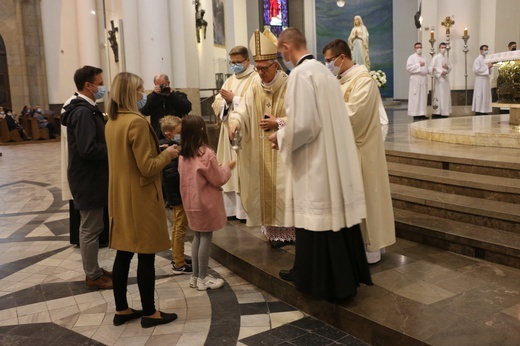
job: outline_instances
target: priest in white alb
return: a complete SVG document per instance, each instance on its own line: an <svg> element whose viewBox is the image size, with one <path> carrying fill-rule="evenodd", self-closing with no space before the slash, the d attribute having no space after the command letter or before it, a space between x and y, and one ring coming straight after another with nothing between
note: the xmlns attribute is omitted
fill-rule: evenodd
<svg viewBox="0 0 520 346"><path fill-rule="evenodd" d="M480 53L473 63L473 71L475 74L475 83L472 104L472 110L477 115L484 115L492 111L491 103L492 101L490 81L490 75L492 71L492 64L485 62L485 58L488 53L488 46L483 44L480 48Z"/></svg>
<svg viewBox="0 0 520 346"><path fill-rule="evenodd" d="M427 109L428 82L427 78L428 72L428 67L426 63L426 59L422 56L422 44L418 42L414 45L415 52L407 59L406 70L410 73L408 105L408 116L413 116L415 120L421 120L426 119Z"/></svg>
<svg viewBox="0 0 520 346"><path fill-rule="evenodd" d="M432 103L432 118L447 117L452 113L451 91L449 80L449 74L452 69L452 65L447 55L446 43L442 42L439 46L439 52L433 57L428 70L430 74L434 76L434 87Z"/></svg>
<svg viewBox="0 0 520 346"><path fill-rule="evenodd" d="M307 51L305 36L297 29L289 28L282 32L279 38L278 49L288 68L294 67L289 77L285 106L289 120L288 124L270 137L274 147L278 149L288 167L286 207L286 222L296 227L296 250L294 267L286 273L280 272L281 278L294 280L297 290L310 294L313 299L324 299L332 301L343 301L354 296L360 283L372 284L359 225L366 216L366 212L360 164L353 132L337 79Z"/></svg>
<svg viewBox="0 0 520 346"><path fill-rule="evenodd" d="M217 152L218 163L223 164L232 160L237 161L239 160L235 150L232 150L229 137L228 115L239 106L240 101L250 86L252 81L257 74L250 63L249 53L246 47L242 46L236 46L229 51L229 64L233 73L224 83L220 91L216 96L212 106L214 113L220 120L220 131ZM222 187L227 217L235 217L241 220L247 220L247 214L242 206L240 195L240 188L237 170L232 170L231 178Z"/></svg>
<svg viewBox="0 0 520 346"><path fill-rule="evenodd" d="M361 163L361 169L365 194L367 215L361 224L368 263L376 263L380 261L382 249L395 243L396 240L393 209L389 181L384 145L378 116L381 99L377 84L371 76L365 66L354 64L349 46L345 40L336 39L325 46L323 50L326 65L334 76L338 76L344 100L352 126Z"/></svg>
<svg viewBox="0 0 520 346"><path fill-rule="evenodd" d="M284 106L284 102L288 76L279 69L279 65L276 59L277 52L276 37L267 29L262 33L255 31L250 41L250 48L255 64L254 68L258 74L251 83L239 105L229 116L229 139L232 140L239 129L242 139L242 148L239 152L238 170L241 196L243 206L248 215L247 226L261 226L262 232L270 242L272 248L277 248L293 242L295 238L295 232L293 227L285 227L285 186L286 168L278 152L271 149L270 143L267 139L269 135L285 125L287 120Z"/></svg>

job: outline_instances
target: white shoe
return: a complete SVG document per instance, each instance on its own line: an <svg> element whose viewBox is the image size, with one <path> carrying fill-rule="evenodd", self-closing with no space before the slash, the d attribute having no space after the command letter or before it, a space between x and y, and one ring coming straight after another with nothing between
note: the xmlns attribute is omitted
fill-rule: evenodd
<svg viewBox="0 0 520 346"><path fill-rule="evenodd" d="M190 288L197 288L197 282L198 278L193 275L190 276L189 284Z"/></svg>
<svg viewBox="0 0 520 346"><path fill-rule="evenodd" d="M202 291L209 289L217 289L223 286L225 281L219 278L214 278L213 276L209 275L204 278L205 279L198 278L197 281L197 290Z"/></svg>

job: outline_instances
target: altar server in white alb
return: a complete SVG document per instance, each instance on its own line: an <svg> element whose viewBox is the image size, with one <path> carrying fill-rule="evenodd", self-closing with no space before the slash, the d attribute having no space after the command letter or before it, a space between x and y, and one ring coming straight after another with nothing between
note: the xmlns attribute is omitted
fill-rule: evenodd
<svg viewBox="0 0 520 346"><path fill-rule="evenodd" d="M360 158L367 213L366 219L360 224L366 248L367 259L369 263L376 263L381 260L381 250L396 242L393 210L384 145L380 127L379 107L381 99L377 84L368 72L365 66L354 64L350 49L346 42L340 39L336 39L325 46L323 53L326 65L334 76L338 76L345 103L352 126Z"/></svg>
<svg viewBox="0 0 520 346"><path fill-rule="evenodd" d="M439 46L439 53L433 57L429 67L429 73L435 77L434 83L434 88L432 104L432 112L433 118L447 117L451 114L452 110L451 93L449 79L449 74L452 68L452 65L447 55L446 43L442 42Z"/></svg>
<svg viewBox="0 0 520 346"><path fill-rule="evenodd" d="M231 69L234 73L225 81L220 91L216 96L212 106L214 113L221 121L221 125L217 153L217 159L220 164L224 164L232 160L238 162L239 159L236 152L231 149L231 145L229 139L228 115L237 107L245 93L249 88L253 79L257 74L250 63L249 53L247 48L243 46L236 46L229 51L229 64ZM226 211L227 216L243 220L247 220L247 214L242 206L240 195L240 189L237 169L232 171L231 178L222 186Z"/></svg>
<svg viewBox="0 0 520 346"><path fill-rule="evenodd" d="M408 109L408 115L414 117L414 120L421 120L426 119L427 109L428 81L427 77L428 73L428 67L426 63L426 59L422 56L422 44L418 42L414 45L415 53L410 56L407 61L406 68L410 75L409 86Z"/></svg>
<svg viewBox="0 0 520 346"><path fill-rule="evenodd" d="M480 48L480 53L473 63L473 71L476 75L475 82L472 105L472 111L474 111L476 115L484 115L492 111L491 103L492 101L490 81L490 75L492 71L492 63L485 63L485 58L488 53L488 46L483 44Z"/></svg>
<svg viewBox="0 0 520 346"><path fill-rule="evenodd" d="M287 125L269 137L287 165L286 223L296 227L296 248L295 261L291 277L299 291L311 294L313 299L343 300L355 296L359 283L372 284L359 223L366 217L366 210L360 164L354 136L339 83L326 67L308 54L305 37L298 29L288 28L281 33L278 43L278 49L287 68L295 67L290 74L287 87L285 104L288 120Z"/></svg>

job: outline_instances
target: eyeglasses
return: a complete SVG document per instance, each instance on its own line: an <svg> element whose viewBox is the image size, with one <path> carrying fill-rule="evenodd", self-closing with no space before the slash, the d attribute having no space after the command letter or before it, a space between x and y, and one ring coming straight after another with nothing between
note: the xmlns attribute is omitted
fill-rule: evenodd
<svg viewBox="0 0 520 346"><path fill-rule="evenodd" d="M229 61L229 65L236 65L241 64L247 60L248 59L244 59L244 60L237 62Z"/></svg>
<svg viewBox="0 0 520 346"><path fill-rule="evenodd" d="M259 67L255 66L254 69L256 72L260 72L261 71L265 73L275 62L274 62L269 65L265 67Z"/></svg>
<svg viewBox="0 0 520 346"><path fill-rule="evenodd" d="M325 59L325 63L329 63L333 61L340 56L338 55L333 57L332 57L328 59Z"/></svg>

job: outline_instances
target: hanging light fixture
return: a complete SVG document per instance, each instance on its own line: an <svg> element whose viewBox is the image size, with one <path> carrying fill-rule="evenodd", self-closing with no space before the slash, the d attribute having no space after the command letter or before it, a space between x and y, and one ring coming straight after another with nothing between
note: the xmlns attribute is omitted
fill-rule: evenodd
<svg viewBox="0 0 520 346"><path fill-rule="evenodd" d="M340 7L344 7L345 5L345 0L338 0L337 2L337 6Z"/></svg>

